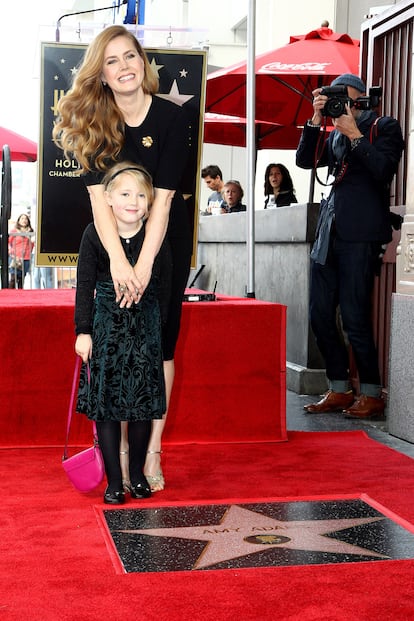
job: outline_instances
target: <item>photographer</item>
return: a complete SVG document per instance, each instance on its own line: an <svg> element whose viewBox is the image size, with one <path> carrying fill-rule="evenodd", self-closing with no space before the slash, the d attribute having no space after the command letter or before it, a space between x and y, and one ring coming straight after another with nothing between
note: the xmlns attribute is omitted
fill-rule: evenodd
<svg viewBox="0 0 414 621"><path fill-rule="evenodd" d="M328 198L321 201L316 238L311 254L310 322L319 348L325 360L329 389L319 402L305 406L307 413L344 411L347 417L362 419L383 417L384 406L377 353L373 338L371 320L371 294L383 247L392 237L389 194L391 182L396 172L404 145L399 123L391 117L379 117L371 108L378 105L378 89L372 89L373 96L365 97L365 84L357 75L345 74L333 80L331 87L346 87L339 96L336 89L316 89L313 93L313 117L304 127L296 155L296 162L299 167L307 169L328 166L328 172L334 178ZM337 325L337 306L341 312L342 324L352 348L359 376L360 393L355 399L349 379L349 355ZM326 141L320 126L331 115L334 128Z"/></svg>

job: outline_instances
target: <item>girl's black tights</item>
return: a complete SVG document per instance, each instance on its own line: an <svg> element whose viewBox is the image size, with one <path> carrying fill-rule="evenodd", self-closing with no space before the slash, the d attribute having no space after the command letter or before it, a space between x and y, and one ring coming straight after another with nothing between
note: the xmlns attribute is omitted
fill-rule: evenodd
<svg viewBox="0 0 414 621"><path fill-rule="evenodd" d="M120 422L116 421L96 422L99 445L102 451L107 479L109 492L120 491L123 489L122 478L122 474L120 462L120 449L121 427ZM143 481L143 470L151 429L151 421L128 422L129 460L130 479L133 486Z"/></svg>
<svg viewBox="0 0 414 621"><path fill-rule="evenodd" d="M132 485L145 482L143 472L151 431L152 421L148 421L128 422L128 429L129 457L129 464L130 480Z"/></svg>

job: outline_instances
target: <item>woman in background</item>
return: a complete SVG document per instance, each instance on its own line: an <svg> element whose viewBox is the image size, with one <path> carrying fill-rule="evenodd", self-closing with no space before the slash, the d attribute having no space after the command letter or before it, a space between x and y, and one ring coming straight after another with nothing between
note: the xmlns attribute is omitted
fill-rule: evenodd
<svg viewBox="0 0 414 621"><path fill-rule="evenodd" d="M291 176L288 169L282 163L271 163L266 167L264 186L265 201L264 208L273 208L290 205L297 202Z"/></svg>
<svg viewBox="0 0 414 621"><path fill-rule="evenodd" d="M31 255L34 244L33 236L34 230L31 225L30 219L27 214L21 214L16 221L15 227L10 230L8 243L9 261L9 274L10 272L9 288L19 288L23 288L25 276L30 270L30 265Z"/></svg>

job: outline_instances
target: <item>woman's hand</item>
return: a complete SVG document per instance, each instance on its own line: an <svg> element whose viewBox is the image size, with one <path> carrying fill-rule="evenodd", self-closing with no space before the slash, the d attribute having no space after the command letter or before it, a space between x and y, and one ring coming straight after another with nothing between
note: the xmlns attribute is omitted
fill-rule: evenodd
<svg viewBox="0 0 414 621"><path fill-rule="evenodd" d="M77 355L79 355L84 363L87 363L90 358L92 354L92 338L90 334L79 334L76 339L75 346L75 351Z"/></svg>
<svg viewBox="0 0 414 621"><path fill-rule="evenodd" d="M111 274L114 285L116 296L116 301L120 303L121 308L125 307L129 308L134 303L138 303L145 289L133 268L126 258L122 256L115 260L111 260L110 266Z"/></svg>
<svg viewBox="0 0 414 621"><path fill-rule="evenodd" d="M136 264L134 268L134 272L137 280L141 283L141 287L139 290L139 297L142 296L150 280L152 272L152 263L147 262L144 258L140 255Z"/></svg>
<svg viewBox="0 0 414 621"><path fill-rule="evenodd" d="M137 295L139 299L142 296L150 280L152 272L154 260L158 253L166 233L167 229L171 204L175 191L171 190L155 188L155 195L153 203L150 210L150 214L147 222L143 245L136 264L134 267L135 278L137 283Z"/></svg>
<svg viewBox="0 0 414 621"><path fill-rule="evenodd" d="M127 259L120 240L116 222L113 213L112 209L106 200L103 185L88 186L95 226L102 243L107 251L110 258L110 269L116 296L116 301L120 303L121 308L125 307L129 308L134 302L137 303L144 290L133 269Z"/></svg>

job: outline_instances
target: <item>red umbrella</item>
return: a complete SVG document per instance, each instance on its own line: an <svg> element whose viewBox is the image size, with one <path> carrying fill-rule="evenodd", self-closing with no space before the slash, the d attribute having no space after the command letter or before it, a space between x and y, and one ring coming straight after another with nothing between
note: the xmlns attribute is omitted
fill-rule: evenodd
<svg viewBox="0 0 414 621"><path fill-rule="evenodd" d="M204 117L204 142L209 143L245 147L246 145L246 119L242 117L220 114L210 113L206 113ZM263 121L255 120L256 150L269 149L296 149L301 135L301 129L294 126L285 126L267 121Z"/></svg>
<svg viewBox="0 0 414 621"><path fill-rule="evenodd" d="M0 160L2 157L2 150L4 145L8 145L10 152L10 157L12 161L21 161L34 162L37 158L37 144L31 140L20 135L6 128L0 127Z"/></svg>
<svg viewBox="0 0 414 621"><path fill-rule="evenodd" d="M204 142L207 143L244 147L246 146L246 118L221 114L210 113L206 112L204 116ZM296 149L301 135L302 129L293 125L285 126L265 121L255 120L256 150L269 149ZM327 126L326 130L329 132L334 128L331 126Z"/></svg>
<svg viewBox="0 0 414 621"><path fill-rule="evenodd" d="M359 41L346 34L338 34L325 26L303 35L291 36L289 44L267 53L257 56L255 64L256 84L256 118L284 125L302 126L312 114L312 91L319 86L328 84L336 77L344 73L358 73L359 65ZM241 116L246 116L246 85L247 63L242 62L212 73L207 78L206 111Z"/></svg>

